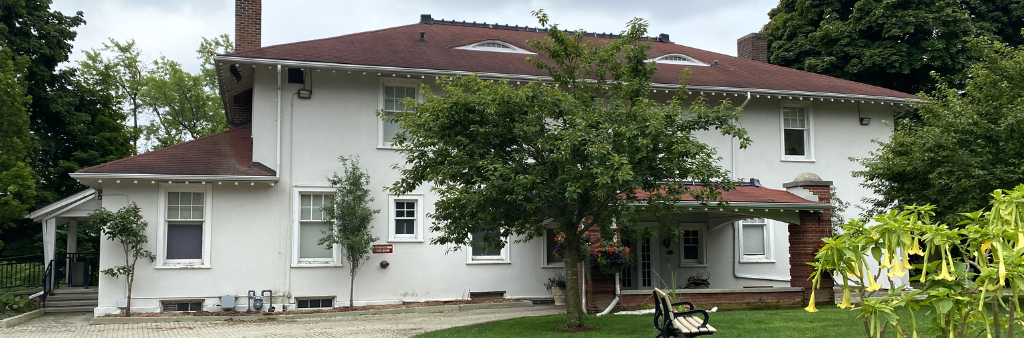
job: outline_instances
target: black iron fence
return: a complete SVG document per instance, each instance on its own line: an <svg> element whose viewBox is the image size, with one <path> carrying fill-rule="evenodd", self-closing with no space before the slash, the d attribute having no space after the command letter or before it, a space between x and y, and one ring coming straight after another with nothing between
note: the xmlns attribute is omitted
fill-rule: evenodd
<svg viewBox="0 0 1024 338"><path fill-rule="evenodd" d="M0 258L0 289L7 290L30 288L41 288L44 284L45 272L45 268L43 255L30 255L23 256Z"/></svg>
<svg viewBox="0 0 1024 338"><path fill-rule="evenodd" d="M99 279L99 254L95 252L90 253L69 253L57 254L53 262L53 288L70 287L85 287L96 286Z"/></svg>

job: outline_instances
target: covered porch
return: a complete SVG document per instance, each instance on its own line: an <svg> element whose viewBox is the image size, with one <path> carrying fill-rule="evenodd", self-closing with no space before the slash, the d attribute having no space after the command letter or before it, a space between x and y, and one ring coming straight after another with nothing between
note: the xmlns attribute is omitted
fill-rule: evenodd
<svg viewBox="0 0 1024 338"><path fill-rule="evenodd" d="M585 278L587 312L602 312L618 296L617 307L635 309L653 304L652 291L655 287L664 290L676 289L680 298L706 308L717 307L725 309L797 307L805 305L811 292L808 278L813 270L809 265L823 238L831 235L830 190L831 182L822 180L813 174L802 174L793 182L784 184L785 190L769 189L752 180L722 195L729 203L724 206L704 206L695 201L680 201L678 212L637 223L638 227L677 227L679 238L667 233L658 233L651 237L634 239L622 238L622 243L630 248L633 264L620 274L605 274L595 269L588 269ZM817 300L831 300L832 281L822 281ZM598 241L599 233L591 233L591 243Z"/></svg>
<svg viewBox="0 0 1024 338"><path fill-rule="evenodd" d="M84 250L80 250L78 237L89 214L101 207L98 191L94 189L87 189L32 212L26 217L40 223L43 237L43 260L45 268L44 287L44 297L52 294L54 289L63 288L82 288L87 289L98 286L99 257L98 246ZM65 243L58 243L58 237L66 237Z"/></svg>

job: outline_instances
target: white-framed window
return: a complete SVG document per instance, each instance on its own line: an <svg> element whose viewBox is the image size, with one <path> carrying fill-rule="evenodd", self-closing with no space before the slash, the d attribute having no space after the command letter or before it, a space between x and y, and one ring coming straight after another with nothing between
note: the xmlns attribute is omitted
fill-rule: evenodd
<svg viewBox="0 0 1024 338"><path fill-rule="evenodd" d="M557 257L554 252L555 248L557 244L555 240L556 229L548 228L545 231L544 240L542 246L542 259L541 266L544 268L563 268L564 266L562 257Z"/></svg>
<svg viewBox="0 0 1024 338"><path fill-rule="evenodd" d="M483 51L524 54L537 54L508 43L497 40L487 40L467 45L454 48L457 49L474 50Z"/></svg>
<svg viewBox="0 0 1024 338"><path fill-rule="evenodd" d="M300 187L295 189L293 210L295 222L293 226L293 258L292 263L293 267L328 267L341 265L339 248L336 244L329 249L317 243L333 229L333 223L328 220L323 210L323 206L332 203L336 192L336 188L326 187Z"/></svg>
<svg viewBox="0 0 1024 338"><path fill-rule="evenodd" d="M736 222L736 229L739 233L737 246L740 262L747 262L751 263L764 262L773 262L772 227L773 226L770 220L763 218L753 218Z"/></svg>
<svg viewBox="0 0 1024 338"><path fill-rule="evenodd" d="M190 267L195 268L209 268L210 264L212 185L162 184L159 190L158 205L160 205L158 216L160 222L157 239L158 247L156 268L165 268Z"/></svg>
<svg viewBox="0 0 1024 338"><path fill-rule="evenodd" d="M385 115L389 117L398 114L406 113L412 111L402 102L407 98L411 98L415 100L420 100L418 93L421 80L403 79L393 79L381 78L379 109L383 111ZM395 135L399 133L400 129L398 122L387 122L382 118L378 118L378 148L393 148L392 141Z"/></svg>
<svg viewBox="0 0 1024 338"><path fill-rule="evenodd" d="M781 111L782 143L782 159L794 161L811 161L814 159L813 152L813 140L811 108L810 104L798 104L784 103Z"/></svg>
<svg viewBox="0 0 1024 338"><path fill-rule="evenodd" d="M693 58L682 54L668 54L650 60L658 63L673 64L681 65L702 66L708 66L708 64L704 63Z"/></svg>
<svg viewBox="0 0 1024 338"><path fill-rule="evenodd" d="M471 236L472 245L467 250L468 259L467 264L506 264L510 263L509 254L509 243L505 237L500 240L505 244L499 248L484 244L483 240L488 234L488 232L473 232Z"/></svg>
<svg viewBox="0 0 1024 338"><path fill-rule="evenodd" d="M411 194L399 196L389 195L388 199L389 207L388 213L389 227L389 242L423 242L423 226L424 222L423 203L423 196L418 194Z"/></svg>
<svg viewBox="0 0 1024 338"><path fill-rule="evenodd" d="M706 266L707 252L706 237L707 229L706 224L696 223L681 223L679 237L679 258L680 266Z"/></svg>

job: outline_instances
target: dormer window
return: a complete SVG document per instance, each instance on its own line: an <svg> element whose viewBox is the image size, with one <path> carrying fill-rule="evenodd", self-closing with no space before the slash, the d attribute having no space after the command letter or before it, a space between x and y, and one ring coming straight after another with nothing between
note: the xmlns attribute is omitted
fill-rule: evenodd
<svg viewBox="0 0 1024 338"><path fill-rule="evenodd" d="M703 66L708 66L708 65L693 58L682 54L667 54L650 60L658 63L675 64L680 65Z"/></svg>
<svg viewBox="0 0 1024 338"><path fill-rule="evenodd" d="M464 46L456 47L456 49L476 50L483 51L512 53L529 54L536 54L508 43L496 40L487 40Z"/></svg>

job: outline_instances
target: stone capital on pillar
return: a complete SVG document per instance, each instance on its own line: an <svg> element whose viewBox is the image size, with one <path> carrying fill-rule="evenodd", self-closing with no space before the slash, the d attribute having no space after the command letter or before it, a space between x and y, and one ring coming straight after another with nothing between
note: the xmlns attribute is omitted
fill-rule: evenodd
<svg viewBox="0 0 1024 338"><path fill-rule="evenodd" d="M821 211L803 210L799 211L800 224L789 224L789 240L790 262L791 286L805 288L805 297L809 298L812 290L812 282L809 278L814 268L808 264L813 262L816 253L823 243L822 239L832 236L832 226L831 207ZM831 202L831 181L825 181L813 173L805 173L797 176L794 181L783 185L788 191L809 201L827 204ZM816 301L833 301L833 289L834 283L831 276L822 276L816 295Z"/></svg>

